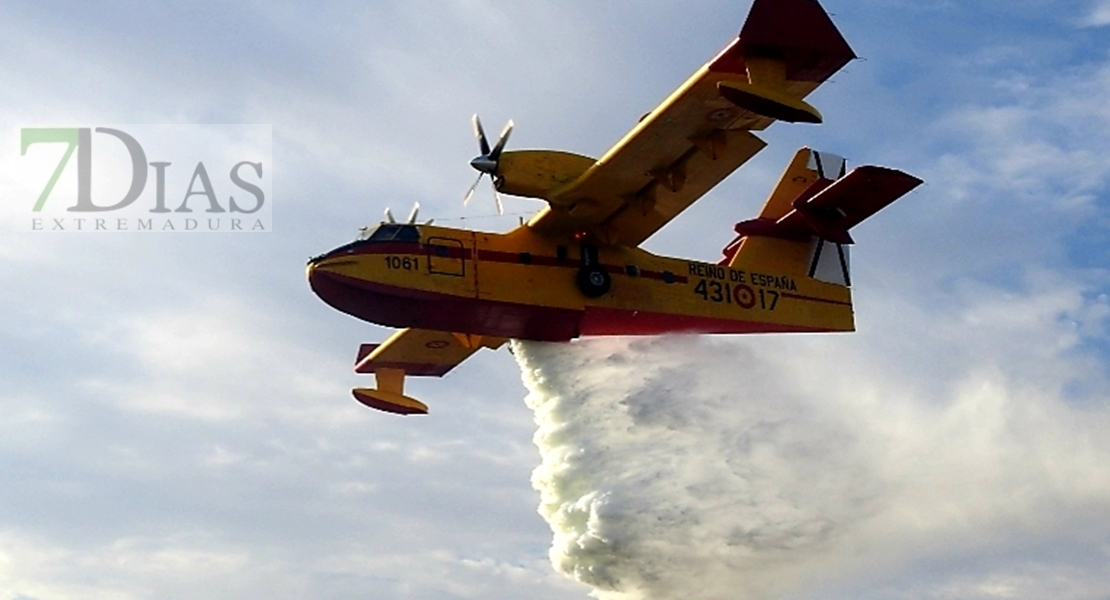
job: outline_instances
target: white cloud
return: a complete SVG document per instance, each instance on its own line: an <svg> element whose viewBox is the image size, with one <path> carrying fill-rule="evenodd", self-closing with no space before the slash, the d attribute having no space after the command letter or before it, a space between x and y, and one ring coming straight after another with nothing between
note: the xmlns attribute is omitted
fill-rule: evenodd
<svg viewBox="0 0 1110 600"><path fill-rule="evenodd" d="M166 597L208 598L233 596L284 599L311 597L324 598L347 598L368 584L375 584L384 597L429 597L407 585L405 574L412 564L420 564L423 583L436 594L458 597L490 597L506 587L540 600L556 600L576 591L575 585L558 579L543 562L508 564L484 555L459 556L450 551L438 550L419 554L397 553L387 557L374 548L344 547L340 553L326 553L301 560L285 556L280 549L237 544L212 533L192 533L158 537L125 538L103 546L76 549L56 546L12 532L0 533L0 586L5 598L32 598L39 600L75 598L135 600Z"/></svg>
<svg viewBox="0 0 1110 600"><path fill-rule="evenodd" d="M1110 3L1103 0L1094 5L1088 15L1081 21L1081 25L1087 27L1101 27L1110 25Z"/></svg>
<svg viewBox="0 0 1110 600"><path fill-rule="evenodd" d="M93 376L79 384L92 395L129 410L171 413L183 417L220 420L237 419L250 415L279 414L291 419L326 418L329 413L318 406L298 406L293 397L343 397L347 393L344 385L324 380L316 357L283 340L280 332L268 327L268 317L230 297L202 293L189 307L157 308L85 328L82 342L89 347L113 348L114 358L128 365L111 376ZM282 365L299 364L301 368L291 373Z"/></svg>
<svg viewBox="0 0 1110 600"><path fill-rule="evenodd" d="M934 176L935 183L969 201L1000 201L999 193L1006 193L1011 204L1035 203L1067 210L1079 210L1079 216L1091 216L1091 195L1103 190L1110 173L1110 160L1093 141L1110 132L1110 113L1099 99L1110 91L1110 65L1090 67L1037 82L1035 86L1011 86L1012 80L1002 80L996 83L1002 90L993 98L983 98L988 104L973 104L949 114L941 125L946 136L962 145L961 152L942 157ZM955 181L951 176L955 161L969 161L965 168L957 168ZM1078 198L1088 201L1079 205L1070 204Z"/></svg>

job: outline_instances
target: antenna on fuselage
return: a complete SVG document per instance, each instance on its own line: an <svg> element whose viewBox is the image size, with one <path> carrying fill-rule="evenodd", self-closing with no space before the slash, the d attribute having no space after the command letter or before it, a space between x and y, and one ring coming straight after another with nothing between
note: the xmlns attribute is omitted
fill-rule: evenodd
<svg viewBox="0 0 1110 600"><path fill-rule="evenodd" d="M404 224L415 225L419 212L420 206L419 202L415 202L413 208ZM384 212L385 219L383 222L390 224L395 224L397 223L390 209L386 208ZM435 219L430 219L423 223L425 225L431 225Z"/></svg>

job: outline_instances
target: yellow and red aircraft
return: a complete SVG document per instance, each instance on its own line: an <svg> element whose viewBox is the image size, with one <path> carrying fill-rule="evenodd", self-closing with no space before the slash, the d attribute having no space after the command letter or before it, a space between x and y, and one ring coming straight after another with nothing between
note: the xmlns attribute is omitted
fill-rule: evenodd
<svg viewBox="0 0 1110 600"><path fill-rule="evenodd" d="M403 394L405 376L441 376L481 348L497 349L510 338L564 342L580 336L692 333L825 332L854 331L848 257L849 229L922 183L918 178L890 168L864 165L846 173L844 159L802 148L790 163L757 218L736 224L736 235L717 264L655 255L638 246L765 146L753 133L779 121L819 123L822 115L802 99L856 56L816 0L755 0L739 36L670 95L599 159L553 150L505 151L511 122L491 149L477 117L473 120L482 154L470 163L482 174L490 174L499 192L545 200L548 205L524 225L503 234L388 221L364 231L360 239L312 259L307 266L311 289L328 304L360 319L401 329L382 344L365 344L359 349L355 371L375 374L378 387L354 389L355 398L369 407L400 414L427 413L427 405Z"/></svg>

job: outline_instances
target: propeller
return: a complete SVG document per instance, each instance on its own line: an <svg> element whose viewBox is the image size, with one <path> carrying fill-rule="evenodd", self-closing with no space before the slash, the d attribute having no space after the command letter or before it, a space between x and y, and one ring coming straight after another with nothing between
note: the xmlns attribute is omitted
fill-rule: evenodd
<svg viewBox="0 0 1110 600"><path fill-rule="evenodd" d="M479 176L467 191L463 202L464 206L468 204L483 176L488 175L490 176L495 201L499 214L504 214L503 204L495 182L500 157L514 126L513 120L509 120L501 132L495 145L491 149L478 115L476 113L472 118L474 132L479 144L480 155L474 158L470 163L473 168L479 172Z"/></svg>

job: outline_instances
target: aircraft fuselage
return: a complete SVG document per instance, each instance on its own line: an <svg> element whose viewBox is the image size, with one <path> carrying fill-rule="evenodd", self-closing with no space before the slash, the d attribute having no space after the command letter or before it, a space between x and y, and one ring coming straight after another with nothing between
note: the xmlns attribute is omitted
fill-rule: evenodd
<svg viewBox="0 0 1110 600"><path fill-rule="evenodd" d="M762 264L721 265L655 255L641 249L571 241L562 244L537 235L524 226L504 234L407 224L383 224L366 237L310 260L307 273L313 291L331 306L363 320L392 327L424 329L533 340L564 341L580 336L611 335L652 335L672 332L734 333L850 331L854 328L849 287L815 280L793 266L807 263L798 243L786 242Z"/></svg>

